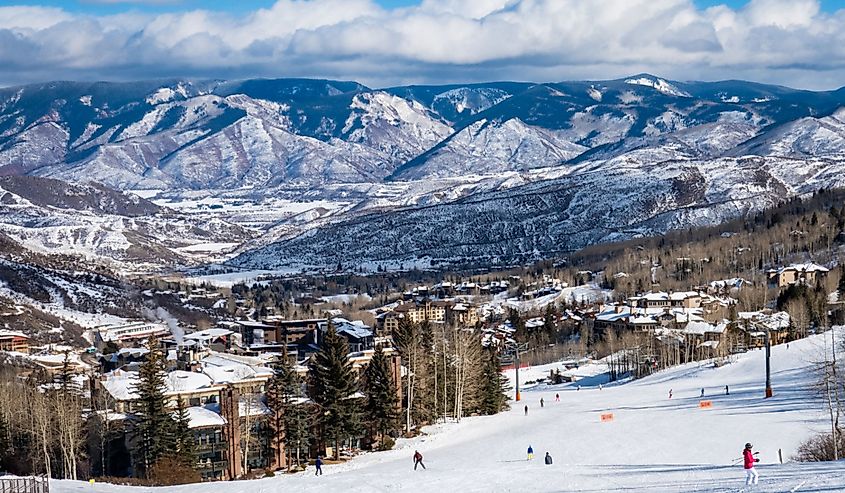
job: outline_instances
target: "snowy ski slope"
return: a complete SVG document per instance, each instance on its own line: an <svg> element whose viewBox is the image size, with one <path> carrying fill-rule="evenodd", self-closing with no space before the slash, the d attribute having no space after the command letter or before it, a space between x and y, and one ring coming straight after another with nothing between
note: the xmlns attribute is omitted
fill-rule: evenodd
<svg viewBox="0 0 845 493"><path fill-rule="evenodd" d="M363 455L345 464L324 467L325 475L315 478L312 467L304 473L248 482L203 484L162 489L136 488L62 481L53 483L54 492L138 493L168 491L187 493L266 493L280 491L313 492L592 492L615 491L648 492L743 492L743 469L730 463L739 456L744 443L750 441L760 453L760 483L753 492L845 492L845 463L801 464L778 464L778 448L783 450L784 461L789 461L799 443L813 432L825 428L823 406L810 389L814 377L809 368L823 357L824 336L815 337L774 348L772 358L774 398L763 400L764 352L758 350L737 357L733 363L716 369L711 365L689 364L630 383L597 387L583 385L580 391L572 385L534 387L523 392L523 402L513 403L511 410L500 415L465 419L462 423L432 426L428 436L399 442L395 451ZM422 451L428 470L413 471L412 458L414 448ZM698 408L701 387L712 402L711 409ZM544 465L542 459L547 450L554 457L554 465ZM613 422L601 422L601 413L614 413ZM535 460L526 461L527 446L534 447ZM524 373L535 378L546 367ZM523 404L529 404L529 416L524 416ZM730 396L724 395L724 385L730 386ZM544 397L545 407L540 409L539 398ZM560 402L555 402L555 393L560 393Z"/></svg>

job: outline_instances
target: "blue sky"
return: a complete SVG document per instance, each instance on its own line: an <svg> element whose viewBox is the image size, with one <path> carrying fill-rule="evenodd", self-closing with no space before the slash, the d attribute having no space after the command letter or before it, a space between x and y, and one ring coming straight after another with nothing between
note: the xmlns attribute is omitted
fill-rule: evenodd
<svg viewBox="0 0 845 493"><path fill-rule="evenodd" d="M133 10L149 12L170 12L201 8L238 13L248 12L257 8L265 8L273 5L275 0L97 0L0 0L0 5L35 5L59 7L69 11L87 13L98 15L129 11ZM723 4L733 8L740 8L746 4L748 0L694 0L695 4L702 8ZM377 3L386 8L406 7L420 4L422 0L373 0ZM845 0L821 0L822 10L831 12L845 7Z"/></svg>
<svg viewBox="0 0 845 493"><path fill-rule="evenodd" d="M813 89L845 87L845 9L845 0L513 0L373 0L0 0L0 86L52 80L129 80L159 78L214 78L303 77L355 80L373 87L406 84L479 82L494 80L551 81L586 79L613 79L644 72L676 80L709 80L742 79ZM708 9L717 4L727 8Z"/></svg>

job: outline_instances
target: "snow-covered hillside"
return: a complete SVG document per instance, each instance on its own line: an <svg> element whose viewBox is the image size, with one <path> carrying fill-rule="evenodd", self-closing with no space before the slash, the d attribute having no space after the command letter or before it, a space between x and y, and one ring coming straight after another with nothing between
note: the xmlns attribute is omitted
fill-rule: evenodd
<svg viewBox="0 0 845 493"><path fill-rule="evenodd" d="M423 437L400 441L394 451L366 454L342 465L324 466L324 476L313 476L313 467L303 473L235 483L211 483L156 489L57 481L51 485L54 492L134 493L168 491L187 493L236 491L248 493L288 490L303 492L343 491L354 492L398 491L439 492L445 490L465 492L597 492L601 491L696 492L743 492L744 473L737 460L745 443L750 441L759 453L760 482L753 492L824 492L845 491L845 467L840 463L797 464L789 462L800 442L826 426L823 405L812 390L812 363L821 359L825 335L772 348L773 399L763 399L764 351L755 351L734 357L734 362L718 368L702 363L677 367L632 383L605 385L600 391L597 378L577 391L576 384L535 386L523 392L523 402L512 402L512 410L495 416L467 418L460 423L430 426ZM411 458L415 449L422 452L427 469L414 471ZM699 409L699 394L703 387L712 408ZM525 460L529 444L535 450L535 460ZM553 466L542 463L545 452L552 454ZM602 422L601 414L613 413L613 421ZM779 449L787 464L779 464ZM529 414L524 416L523 405L529 405ZM730 395L725 395L724 386L729 385Z"/></svg>
<svg viewBox="0 0 845 493"><path fill-rule="evenodd" d="M177 213L160 207L136 196L113 191L99 185L73 185L58 180L30 177L0 177L0 231L26 249L46 255L61 254L98 264L115 266L125 270L145 269L159 269L164 266L189 265L203 258L197 251L183 248L214 242L233 242L237 245L254 235L248 230L217 218L206 218Z"/></svg>
<svg viewBox="0 0 845 493"><path fill-rule="evenodd" d="M432 266L472 262L509 263L553 255L596 242L664 232L668 229L715 223L752 212L794 195L841 185L845 144L845 90L813 92L739 81L679 82L644 74L616 80L559 82L539 84L508 82L371 89L355 82L300 79L225 81L155 81L128 83L54 82L0 90L0 174L50 177L73 183L99 182L119 190L158 190L160 203L185 204L223 200L232 205L211 210L179 209L195 216L171 215L143 227L151 242L168 243L172 231L191 227L184 221L222 221L256 229L257 240L244 244L247 235L192 237L188 244L174 245L180 254L193 251L193 243L240 244L229 253L244 253L233 263L251 269L334 268L339 261L365 266L381 262ZM97 230L35 239L31 230L16 236L42 249L62 244L90 252L99 243L124 249L123 230L137 228L122 221ZM63 225L70 221L51 209L43 221Z"/></svg>
<svg viewBox="0 0 845 493"><path fill-rule="evenodd" d="M551 131L527 125L515 118L502 123L479 120L461 130L428 155L420 158L399 175L403 180L497 174L508 171L522 171L535 168L554 167L586 151L587 147L570 142Z"/></svg>

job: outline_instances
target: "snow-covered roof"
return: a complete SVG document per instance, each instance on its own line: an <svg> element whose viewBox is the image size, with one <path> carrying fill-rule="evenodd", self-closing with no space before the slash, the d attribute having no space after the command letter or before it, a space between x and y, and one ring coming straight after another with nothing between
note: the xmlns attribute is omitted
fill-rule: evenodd
<svg viewBox="0 0 845 493"><path fill-rule="evenodd" d="M202 373L185 371L180 370L176 370L167 374L165 381L167 389L167 393L173 393L192 392L211 387L214 383L208 375Z"/></svg>
<svg viewBox="0 0 845 493"><path fill-rule="evenodd" d="M109 373L105 374L101 384L106 390L115 400L122 401L133 400L138 398L136 387L138 380L138 373L120 370L116 370Z"/></svg>
<svg viewBox="0 0 845 493"><path fill-rule="evenodd" d="M811 262L809 263L802 263L792 264L788 266L779 268L777 271L779 274L788 271L813 272L829 272L829 269L823 266Z"/></svg>
<svg viewBox="0 0 845 493"><path fill-rule="evenodd" d="M259 359L234 355L225 353L212 352L201 360L203 372L210 377L215 384L222 384L254 379L265 379L273 376L273 371L264 365L265 361Z"/></svg>
<svg viewBox="0 0 845 493"><path fill-rule="evenodd" d="M192 333L184 336L184 339L189 340L206 341L220 337L230 336L233 332L231 330L218 328L211 328L205 330Z"/></svg>
<svg viewBox="0 0 845 493"><path fill-rule="evenodd" d="M373 333L370 327L366 325L361 321L355 321L353 322L343 318L338 317L332 319L332 321L338 334L347 334L355 338L360 339L373 336ZM325 323L320 324L321 329L325 327Z"/></svg>
<svg viewBox="0 0 845 493"><path fill-rule="evenodd" d="M258 395L251 395L247 396L241 395L239 401L238 411L240 417L251 417L262 416L272 414L272 412L269 408ZM220 411L219 403L210 403L203 407L213 413L214 413L219 415Z"/></svg>
<svg viewBox="0 0 845 493"><path fill-rule="evenodd" d="M20 332L12 331L10 330L0 329L0 338L13 338L15 337L20 338L24 338L29 339L29 336L26 335Z"/></svg>
<svg viewBox="0 0 845 493"><path fill-rule="evenodd" d="M596 315L596 320L610 322L616 321L627 318L631 315L631 307L619 305L606 307L603 311Z"/></svg>
<svg viewBox="0 0 845 493"><path fill-rule="evenodd" d="M688 334L693 334L702 335L708 332L714 332L717 327L707 322L701 321L692 321L688 323L684 329L684 332Z"/></svg>
<svg viewBox="0 0 845 493"><path fill-rule="evenodd" d="M119 357L131 357L138 358L145 355L149 353L148 349L141 347L139 348L121 348L114 354Z"/></svg>
<svg viewBox="0 0 845 493"><path fill-rule="evenodd" d="M189 417L189 428L193 429L207 427L216 427L226 425L226 420L219 413L207 407L192 406L187 408L186 410Z"/></svg>
<svg viewBox="0 0 845 493"><path fill-rule="evenodd" d="M748 282L741 278L731 278L729 279L719 280L710 282L710 287L714 289L727 289L740 288Z"/></svg>

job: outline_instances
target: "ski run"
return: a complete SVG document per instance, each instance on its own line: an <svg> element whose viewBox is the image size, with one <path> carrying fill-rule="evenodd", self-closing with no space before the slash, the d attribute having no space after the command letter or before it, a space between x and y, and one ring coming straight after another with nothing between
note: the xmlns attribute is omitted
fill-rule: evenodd
<svg viewBox="0 0 845 493"><path fill-rule="evenodd" d="M140 493L165 491L174 493L367 492L593 492L616 491L643 492L845 492L845 463L797 463L790 460L799 444L815 432L824 431L827 420L821 399L814 393L813 365L823 359L825 341L830 344L831 332L773 347L771 360L774 397L764 400L765 356L763 349L735 356L729 364L718 366L704 362L679 366L636 381L609 384L596 377L584 378L579 389L575 382L554 386L532 383L560 365L554 364L520 370L522 401L512 402L510 411L491 416L466 418L460 422L426 427L424 436L398 441L395 450L364 454L340 465L323 465L324 475L315 477L313 464L305 472L249 481L205 483L161 488L144 488L66 481L51 481L51 490L56 493ZM751 442L758 453L759 485L746 488L741 453L746 442ZM422 452L427 469L414 470L414 450ZM702 387L712 407L700 408ZM533 447L534 460L527 460L527 447ZM546 466L544 458L548 451L554 463ZM612 421L601 416L613 413ZM780 465L779 450L785 463Z"/></svg>

